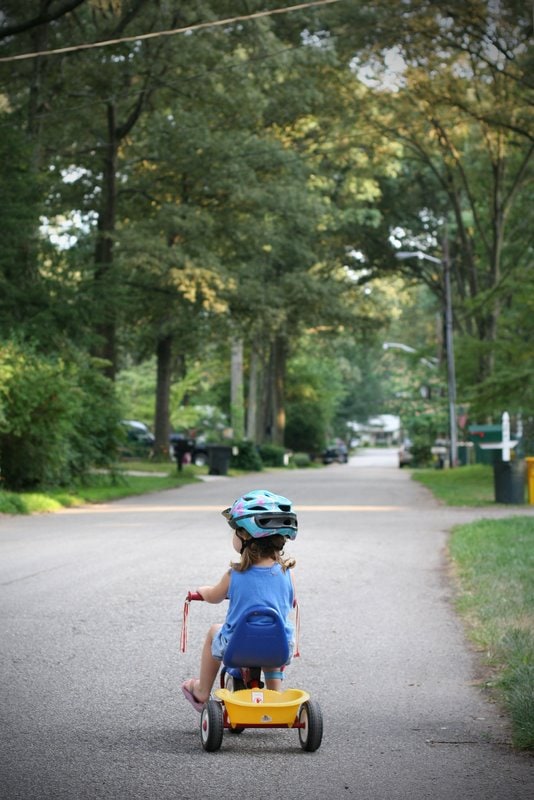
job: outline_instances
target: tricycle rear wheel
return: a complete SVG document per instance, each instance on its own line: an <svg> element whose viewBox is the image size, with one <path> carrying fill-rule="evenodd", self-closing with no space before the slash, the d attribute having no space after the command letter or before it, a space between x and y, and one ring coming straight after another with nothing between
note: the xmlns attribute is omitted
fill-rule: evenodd
<svg viewBox="0 0 534 800"><path fill-rule="evenodd" d="M299 711L298 720L301 726L298 730L301 747L308 752L313 752L317 750L321 744L323 733L323 724L322 713L319 704L312 700L304 702Z"/></svg>

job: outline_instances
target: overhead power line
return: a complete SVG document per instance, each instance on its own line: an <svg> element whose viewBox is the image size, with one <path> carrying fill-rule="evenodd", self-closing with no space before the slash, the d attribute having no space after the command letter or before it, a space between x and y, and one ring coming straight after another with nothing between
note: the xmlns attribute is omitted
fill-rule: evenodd
<svg viewBox="0 0 534 800"><path fill-rule="evenodd" d="M89 43L85 43L44 51L27 53L11 56L0 57L0 63L19 61L48 56L75 52L111 46L128 42L141 41L164 36L170 36L215 27L276 15L283 14L336 3L341 0L314 0L287 7L261 11L246 15L237 16L220 20L210 21L173 29L148 33Z"/></svg>

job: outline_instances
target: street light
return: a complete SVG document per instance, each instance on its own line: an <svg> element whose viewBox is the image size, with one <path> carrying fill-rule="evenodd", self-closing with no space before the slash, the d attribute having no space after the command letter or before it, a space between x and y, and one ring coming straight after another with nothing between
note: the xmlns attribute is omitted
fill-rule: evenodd
<svg viewBox="0 0 534 800"><path fill-rule="evenodd" d="M382 346L384 350L392 349L400 349L406 352L413 353L419 352L414 348L405 344L396 342L384 342ZM419 361L426 366L433 368L437 367L438 363L437 359L433 358L420 357Z"/></svg>
<svg viewBox="0 0 534 800"><path fill-rule="evenodd" d="M445 294L445 318L446 340L447 368L448 399L449 409L450 451L450 466L454 467L457 463L457 436L456 413L456 384L455 365L453 345L453 323L449 257L448 252L448 239L444 238L443 255L441 259L427 254L420 250L416 251L399 251L395 254L397 259L401 260L416 258L439 264L443 267Z"/></svg>

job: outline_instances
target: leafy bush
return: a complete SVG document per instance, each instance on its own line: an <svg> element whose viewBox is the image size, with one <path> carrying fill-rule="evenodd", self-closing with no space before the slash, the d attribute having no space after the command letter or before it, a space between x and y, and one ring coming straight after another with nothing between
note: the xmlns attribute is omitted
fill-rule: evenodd
<svg viewBox="0 0 534 800"><path fill-rule="evenodd" d="M413 458L411 465L413 467L428 467L432 462L432 457L431 446L427 439L419 437L415 437L410 448Z"/></svg>
<svg viewBox="0 0 534 800"><path fill-rule="evenodd" d="M411 466L416 467L426 467L432 465L432 456L431 449L434 443L437 438L444 438L444 433L446 426L441 414L431 413L421 413L410 418L406 422L409 436L412 442L411 450L413 458Z"/></svg>
<svg viewBox="0 0 534 800"><path fill-rule="evenodd" d="M7 492L0 489L0 513L11 514L22 514L26 513L25 505L19 495Z"/></svg>
<svg viewBox="0 0 534 800"><path fill-rule="evenodd" d="M305 468L311 466L312 462L310 455L307 453L294 453L290 458L290 465L300 468Z"/></svg>
<svg viewBox="0 0 534 800"><path fill-rule="evenodd" d="M263 463L257 448L252 442L245 440L244 440L233 443L237 447L239 452L237 456L232 455L230 466L234 468L250 471L261 471L263 468Z"/></svg>
<svg viewBox="0 0 534 800"><path fill-rule="evenodd" d="M259 453L262 461L265 466L274 467L280 467L284 466L284 457L286 452L285 448L277 445L269 444L264 444L259 446Z"/></svg>
<svg viewBox="0 0 534 800"><path fill-rule="evenodd" d="M49 358L39 354L33 348L12 343L0 345L0 472L3 487L17 491L43 486L66 485L77 477L83 476L93 464L108 464L115 455L119 414L112 385L91 362L74 359L68 363L58 358Z"/></svg>

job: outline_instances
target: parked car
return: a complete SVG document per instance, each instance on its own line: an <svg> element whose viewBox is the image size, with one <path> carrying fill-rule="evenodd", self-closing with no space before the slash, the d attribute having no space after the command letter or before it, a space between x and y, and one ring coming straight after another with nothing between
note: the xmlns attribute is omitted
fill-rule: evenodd
<svg viewBox="0 0 534 800"><path fill-rule="evenodd" d="M336 442L326 448L322 455L323 464L330 464L335 462L340 463L348 463L348 450L345 444L341 442Z"/></svg>
<svg viewBox="0 0 534 800"><path fill-rule="evenodd" d="M146 424L137 420L122 420L121 425L126 434L126 441L121 450L124 457L151 457L155 442L155 437ZM201 438L189 437L184 433L172 432L169 437L169 453L172 460L177 460L180 452L184 464L190 461L198 466L205 466L208 462L208 452L206 444Z"/></svg>
<svg viewBox="0 0 534 800"><path fill-rule="evenodd" d="M152 450L155 442L155 438L146 424L136 420L121 420L121 425L126 437L125 443L121 449L123 456L138 457L148 457L152 454Z"/></svg>
<svg viewBox="0 0 534 800"><path fill-rule="evenodd" d="M413 455L411 451L411 447L412 443L409 439L405 439L401 445L398 451L398 463L400 468L407 465L411 463L413 459Z"/></svg>

